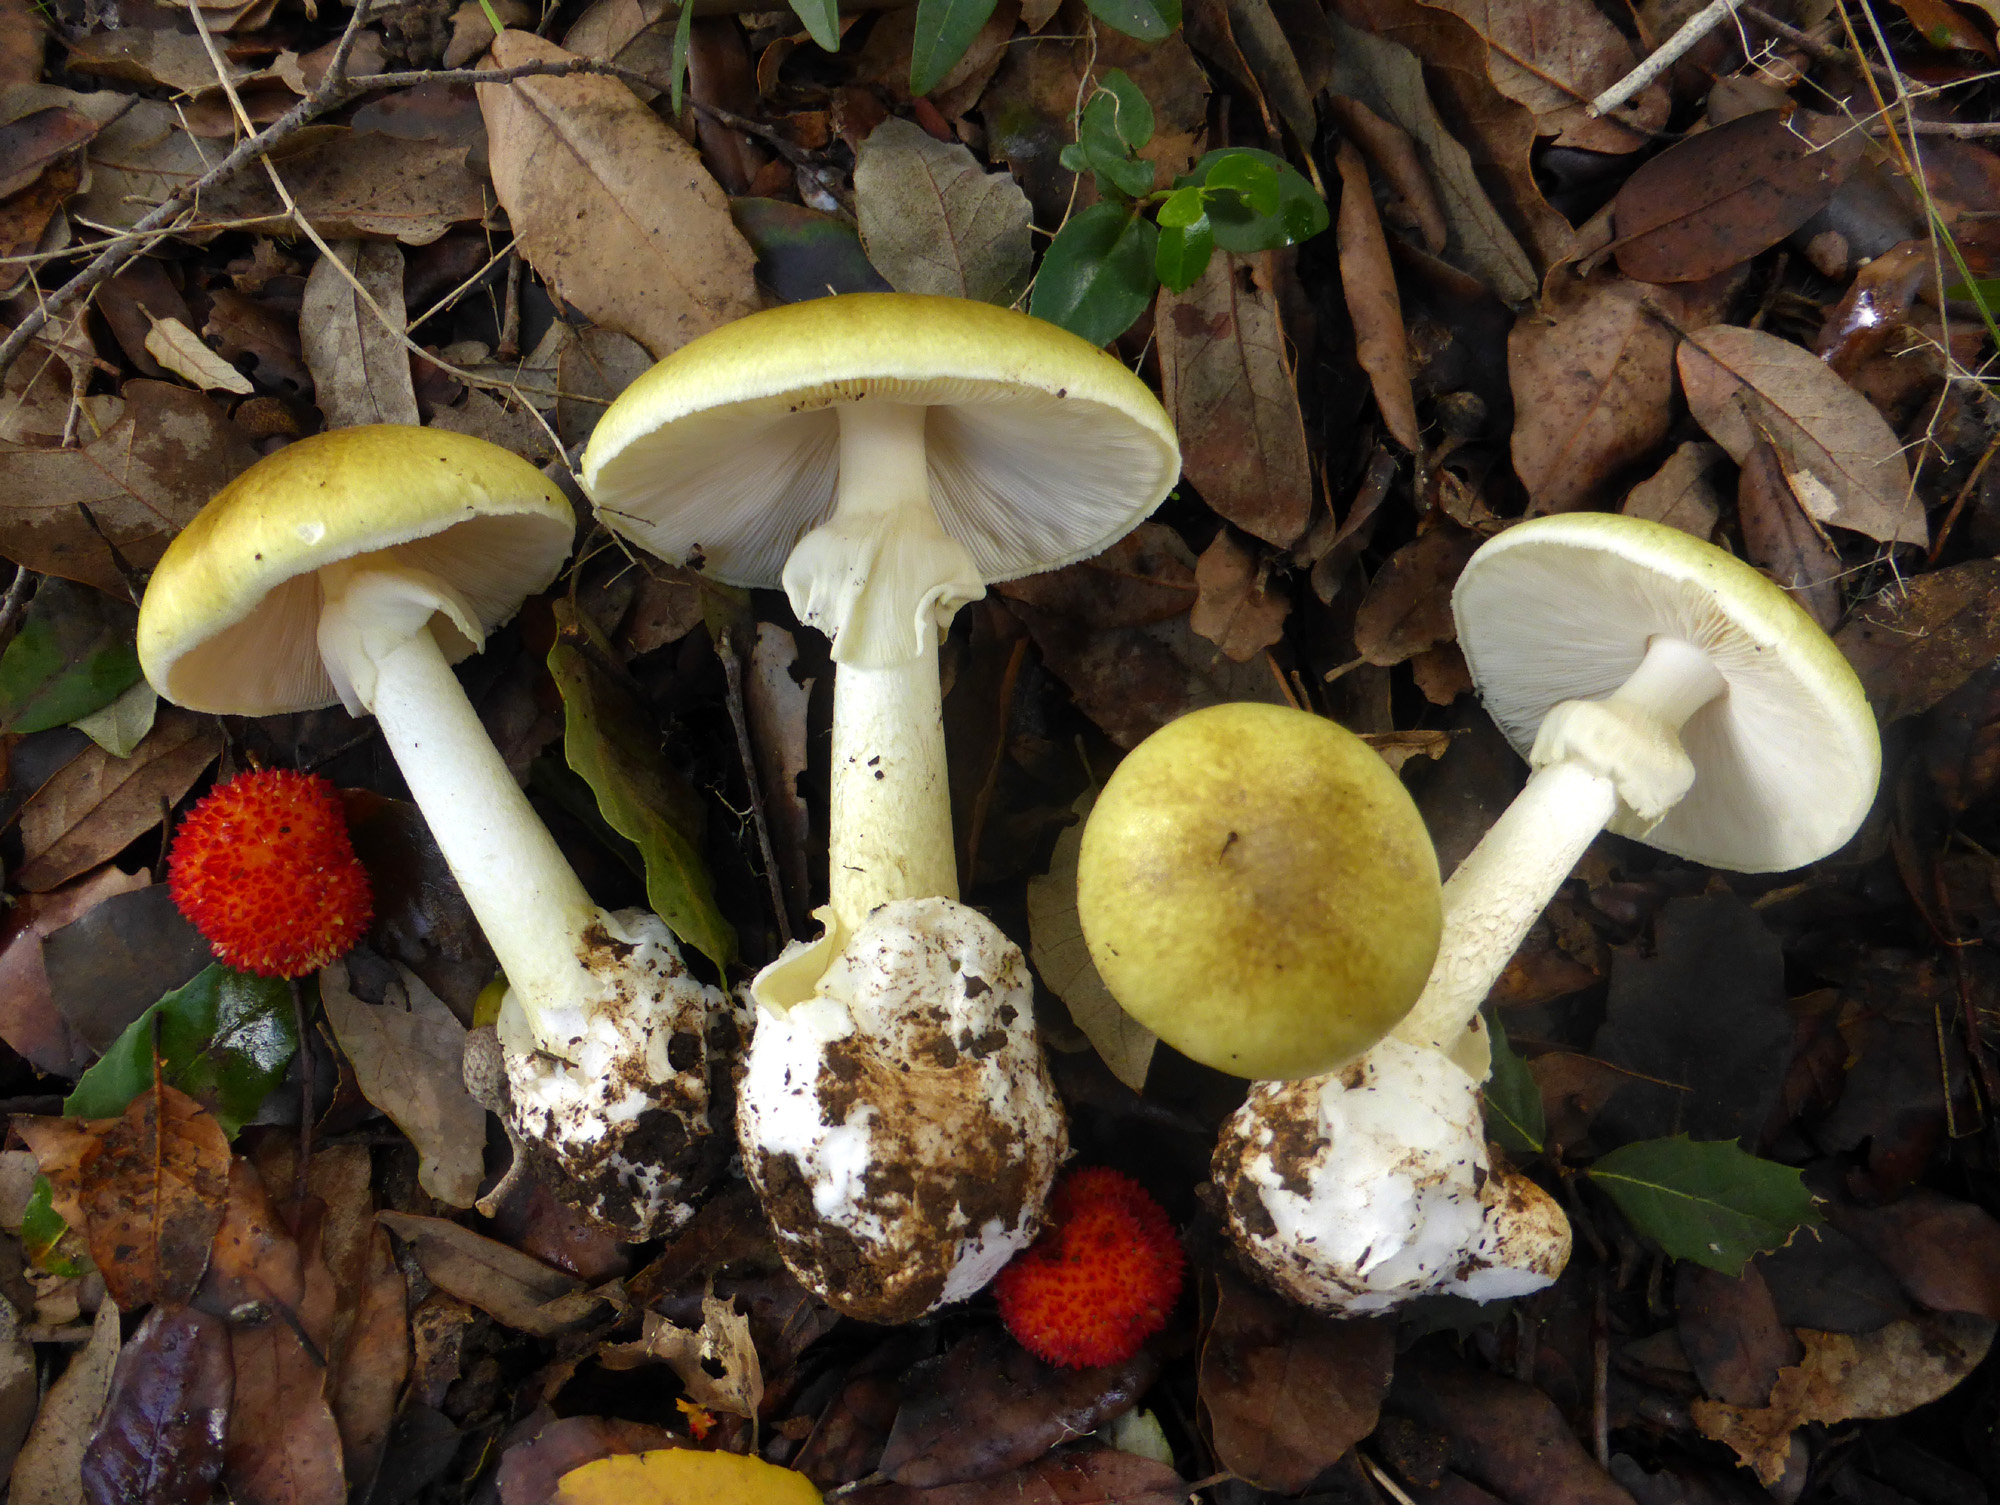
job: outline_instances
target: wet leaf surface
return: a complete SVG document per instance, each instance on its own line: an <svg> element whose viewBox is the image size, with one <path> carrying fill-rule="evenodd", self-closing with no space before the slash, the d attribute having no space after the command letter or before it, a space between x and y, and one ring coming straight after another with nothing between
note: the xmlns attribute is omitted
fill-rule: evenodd
<svg viewBox="0 0 2000 1505"><path fill-rule="evenodd" d="M188 1307L159 1306L149 1313L119 1355L110 1390L82 1466L83 1498L92 1505L203 1505L222 1471L224 1439L235 1381L226 1325L219 1319Z"/></svg>
<svg viewBox="0 0 2000 1505"><path fill-rule="evenodd" d="M172 1086L149 1087L116 1119L96 1121L93 1148L78 1167L78 1195L93 1258L114 1300L127 1311L158 1302L187 1302L207 1267L212 1241L222 1224L229 1177L229 1149L222 1128L207 1110Z"/></svg>

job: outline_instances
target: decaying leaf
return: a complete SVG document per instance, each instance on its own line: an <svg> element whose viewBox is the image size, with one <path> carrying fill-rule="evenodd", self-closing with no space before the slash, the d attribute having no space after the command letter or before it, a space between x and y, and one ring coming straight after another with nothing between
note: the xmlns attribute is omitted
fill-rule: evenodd
<svg viewBox="0 0 2000 1505"><path fill-rule="evenodd" d="M621 83L606 77L524 78L508 85L479 85L481 105L487 119L494 186L529 260L559 294L597 322L634 337L657 358L756 307L752 252L730 219L726 198L691 148ZM526 32L508 31L496 40L490 55L495 66L565 58L563 50Z"/></svg>
<svg viewBox="0 0 2000 1505"><path fill-rule="evenodd" d="M1395 441L1413 452L1421 447L1410 377L1408 340L1388 245L1375 205L1366 164L1354 144L1343 141L1337 159L1342 186L1336 226L1343 294L1354 325L1358 360L1368 376L1386 427Z"/></svg>
<svg viewBox="0 0 2000 1505"><path fill-rule="evenodd" d="M870 133L859 150L854 173L856 219L868 258L896 291L964 297L1005 305L1017 301L1027 284L1031 268L1029 200L1009 173L988 173L963 144L939 142L913 122L890 118Z"/></svg>
<svg viewBox="0 0 2000 1505"><path fill-rule="evenodd" d="M761 1368L748 1319L736 1311L732 1303L709 1294L702 1301L703 1322L699 1330L684 1329L650 1311L645 1314L642 1336L637 1342L604 1346L599 1360L611 1369L623 1369L646 1363L664 1363L674 1371L692 1402L708 1409L745 1417L755 1417L765 1389Z"/></svg>
<svg viewBox="0 0 2000 1505"><path fill-rule="evenodd" d="M1450 611L1450 589L1481 540L1464 530L1444 523L1399 549L1376 576L1358 610L1354 628L1356 648L1370 664L1396 665L1435 645L1454 640L1456 630Z"/></svg>
<svg viewBox="0 0 2000 1505"><path fill-rule="evenodd" d="M314 399L330 429L369 423L418 424L419 418L407 351L401 336L405 327L404 257L394 242L346 241L334 245L335 257L318 260L308 277L298 324L304 359L314 378ZM375 300L371 309L355 289L356 281Z"/></svg>
<svg viewBox="0 0 2000 1505"><path fill-rule="evenodd" d="M1158 1038L1122 1009L1106 987L1091 958L1077 914L1076 873L1084 823L1097 793L1090 789L1073 806L1076 819L1058 838L1046 873L1027 880L1027 903L1031 942L1029 954L1044 983L1063 1001L1074 1021L1113 1074L1135 1092L1142 1090Z"/></svg>
<svg viewBox="0 0 2000 1505"><path fill-rule="evenodd" d="M1629 40L1588 0L1540 0L1531 4L1510 0L1430 0L1462 18L1488 44L1487 71L1495 88L1535 113L1539 135L1554 136L1558 145L1608 153L1634 152L1665 124L1669 106L1667 89L1655 80L1617 110L1601 117L1588 112L1587 102L1626 74L1637 61Z"/></svg>
<svg viewBox="0 0 2000 1505"><path fill-rule="evenodd" d="M82 1464L92 1439L93 1425L104 1407L120 1351L121 1333L118 1305L107 1299L96 1314L88 1344L70 1362L47 1394L8 1480L10 1505L78 1505L83 1499Z"/></svg>
<svg viewBox="0 0 2000 1505"><path fill-rule="evenodd" d="M1962 1314L1899 1320L1868 1334L1851 1335L1800 1329L1806 1353L1800 1364L1781 1370L1768 1407L1749 1409L1704 1399L1693 1401L1690 1412L1704 1436L1728 1444L1765 1485L1774 1484L1784 1472L1793 1430L1810 1422L1836 1423L1852 1419L1899 1416L1944 1395L1984 1359L1997 1329L1992 1319Z"/></svg>
<svg viewBox="0 0 2000 1505"><path fill-rule="evenodd" d="M470 1207L476 1199L484 1171L486 1111L465 1089L462 1071L466 1029L439 998L408 968L398 967L402 985L380 1005L365 1004L350 992L346 964L336 960L320 972L320 990L327 1017L353 1067L360 1091L408 1135L420 1153L419 1179L425 1190L450 1206Z"/></svg>
<svg viewBox="0 0 2000 1505"><path fill-rule="evenodd" d="M151 1303L187 1301L208 1266L211 1242L223 1219L230 1164L228 1141L211 1113L177 1089L163 1085L140 1095L118 1120L98 1121L95 1152L87 1152L79 1168L79 1199L94 1260L119 1307L129 1311Z"/></svg>
<svg viewBox="0 0 2000 1505"><path fill-rule="evenodd" d="M199 388L245 394L254 391L253 384L198 337L192 330L175 318L154 319L145 343L146 350L162 366Z"/></svg>
<svg viewBox="0 0 2000 1505"><path fill-rule="evenodd" d="M1184 474L1213 510L1253 535L1284 548L1303 534L1314 496L1301 415L1272 283L1269 253L1247 258L1217 251L1201 278L1183 294L1161 291L1156 318L1163 400L1176 425L1182 448Z"/></svg>
<svg viewBox="0 0 2000 1505"><path fill-rule="evenodd" d="M553 1336L587 1321L602 1305L584 1290L583 1282L514 1249L444 1220L384 1211L377 1216L384 1227L411 1245L421 1267L434 1284L485 1312L509 1327L537 1336Z"/></svg>
<svg viewBox="0 0 2000 1505"><path fill-rule="evenodd" d="M1630 490L1620 508L1621 513L1674 526L1705 542L1711 541L1721 516L1720 494L1710 476L1725 452L1717 445L1690 440L1682 442L1654 474Z"/></svg>
<svg viewBox="0 0 2000 1505"><path fill-rule="evenodd" d="M1199 594L1188 618L1191 630L1214 643L1235 662L1246 662L1280 639L1292 604L1253 553L1224 528L1197 561L1196 580Z"/></svg>
<svg viewBox="0 0 2000 1505"><path fill-rule="evenodd" d="M84 1499L92 1505L126 1505L134 1501L195 1502L207 1499L223 1468L223 1444L235 1381L226 1326L219 1318L188 1307L155 1306L119 1355L110 1391L82 1464Z"/></svg>
<svg viewBox="0 0 2000 1505"><path fill-rule="evenodd" d="M1715 324L1692 333L1679 347L1678 364L1691 410L1709 433L1740 465L1748 461L1760 432L1768 435L1809 514L1821 524L1851 529L1888 543L1925 543L1929 535L1922 506L1912 493L1908 466L1896 435L1869 401L1805 349L1761 331Z"/></svg>
<svg viewBox="0 0 2000 1505"><path fill-rule="evenodd" d="M1885 724L1928 710L2000 654L2000 563L1981 558L1916 576L1886 589L1863 605L1835 639L1854 667L1877 714Z"/></svg>

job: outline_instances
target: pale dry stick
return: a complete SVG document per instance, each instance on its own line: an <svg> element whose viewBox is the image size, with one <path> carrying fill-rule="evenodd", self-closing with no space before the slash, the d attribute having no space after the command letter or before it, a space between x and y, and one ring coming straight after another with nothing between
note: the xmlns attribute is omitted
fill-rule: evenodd
<svg viewBox="0 0 2000 1505"><path fill-rule="evenodd" d="M1784 21L1748 0L1740 5L1740 13L1780 38L1821 61L1851 66L1857 59L1845 49L1830 44ZM1890 81L1889 72L1861 56L1859 63L1884 83Z"/></svg>
<svg viewBox="0 0 2000 1505"><path fill-rule="evenodd" d="M1367 1454L1356 1452L1371 1480L1396 1505L1417 1505L1412 1497L1401 1488L1380 1464Z"/></svg>
<svg viewBox="0 0 2000 1505"><path fill-rule="evenodd" d="M1623 77L1602 92L1588 104L1586 113L1593 117L1606 115L1623 106L1668 70L1688 51L1735 10L1743 0L1713 0L1689 18L1658 48Z"/></svg>

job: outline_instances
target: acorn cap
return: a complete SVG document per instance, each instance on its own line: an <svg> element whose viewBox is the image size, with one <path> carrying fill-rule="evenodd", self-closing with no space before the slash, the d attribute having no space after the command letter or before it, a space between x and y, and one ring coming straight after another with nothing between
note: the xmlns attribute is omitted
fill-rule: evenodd
<svg viewBox="0 0 2000 1505"><path fill-rule="evenodd" d="M1237 703L1197 710L1154 733L1128 755L1107 782L1084 827L1077 878L1079 923L1104 983L1124 1010L1181 1053L1219 1070L1251 1078L1302 1078L1334 1070L1364 1052L1398 1023L1420 994L1437 951L1442 924L1436 856L1414 803L1378 754L1341 726L1310 713L1267 704Z"/></svg>
<svg viewBox="0 0 2000 1505"><path fill-rule="evenodd" d="M583 456L581 479L605 523L665 559L692 564L727 584L748 587L777 586L795 542L832 512L837 474L839 405L868 395L930 408L924 426L931 497L939 522L967 551L988 584L1050 569L1093 555L1136 525L1167 494L1180 470L1172 424L1144 383L1116 359L1052 323L974 300L888 293L819 298L750 315L690 342L639 378L606 410Z"/></svg>
<svg viewBox="0 0 2000 1505"><path fill-rule="evenodd" d="M1621 515L1580 512L1525 521L1492 538L1473 556L1452 593L1459 643L1488 714L1525 758L1548 711L1564 701L1606 698L1635 671L1654 636L1675 636L1704 651L1729 688L1691 715L1678 736L1697 773L1689 793L1650 829L1621 810L1607 828L1680 857L1737 872L1784 871L1825 857L1852 837L1872 804L1880 772L1879 732L1857 677L1836 646L1784 591L1745 562L1670 526Z"/></svg>
<svg viewBox="0 0 2000 1505"><path fill-rule="evenodd" d="M166 549L145 592L138 627L138 651L148 680L168 699L198 711L265 716L336 704L340 698L321 661L316 637L322 596L313 572L326 565L373 552L433 573L457 590L486 631L511 617L526 597L548 586L562 566L574 535L574 510L553 483L526 461L484 440L440 430L392 424L339 429L298 441L263 459L219 492ZM431 626L448 659L455 662L479 647L440 612Z"/></svg>

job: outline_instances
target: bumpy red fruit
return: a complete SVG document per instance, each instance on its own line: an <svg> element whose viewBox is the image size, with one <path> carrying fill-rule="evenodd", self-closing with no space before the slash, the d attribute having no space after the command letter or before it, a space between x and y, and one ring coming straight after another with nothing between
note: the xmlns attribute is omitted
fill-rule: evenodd
<svg viewBox="0 0 2000 1505"><path fill-rule="evenodd" d="M218 786L188 812L178 827L169 856L171 894L179 909L210 943L218 959L238 969L275 977L296 977L315 970L354 947L372 919L372 897L367 873L354 855L338 793L327 779L294 771L270 770L246 773Z"/></svg>
<svg viewBox="0 0 2000 1505"><path fill-rule="evenodd" d="M1142 1187L1116 1170L1096 1167L1073 1171L1060 1182L1049 1204L1049 1224L1038 1240L1003 1269L993 1285L1004 1323L1018 1342L1047 1362L1081 1369L1122 1362L1163 1326L1180 1290L1185 1257L1166 1214Z"/></svg>

